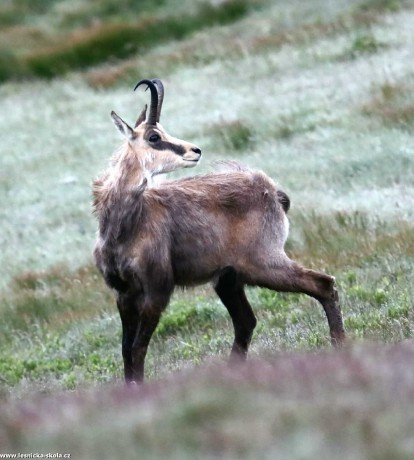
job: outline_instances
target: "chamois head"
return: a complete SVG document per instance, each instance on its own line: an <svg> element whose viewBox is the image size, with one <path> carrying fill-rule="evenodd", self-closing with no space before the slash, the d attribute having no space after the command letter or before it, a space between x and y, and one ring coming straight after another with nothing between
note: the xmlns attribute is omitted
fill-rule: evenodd
<svg viewBox="0 0 414 460"><path fill-rule="evenodd" d="M170 172L182 168L192 167L197 164L201 156L201 150L194 144L176 138L169 135L159 123L160 114L163 100L164 90L162 82L157 79L151 80L142 80L137 83L134 90L144 83L151 91L151 103L148 117L146 116L147 106L143 110L138 118L134 128L130 126L113 111L111 113L112 118L116 126L122 135L126 138L129 147L128 152L129 156L135 154L145 171L152 175Z"/></svg>

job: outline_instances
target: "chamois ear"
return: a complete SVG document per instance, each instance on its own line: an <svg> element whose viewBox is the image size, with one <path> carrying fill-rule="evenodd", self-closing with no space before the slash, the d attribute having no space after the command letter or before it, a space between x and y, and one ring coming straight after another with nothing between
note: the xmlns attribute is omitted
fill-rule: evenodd
<svg viewBox="0 0 414 460"><path fill-rule="evenodd" d="M111 115L111 116L115 124L115 125L121 134L130 141L136 138L136 134L132 128L113 111L112 110Z"/></svg>
<svg viewBox="0 0 414 460"><path fill-rule="evenodd" d="M146 120L147 104L146 104L144 108L140 114L135 124L135 128L140 125L140 124Z"/></svg>

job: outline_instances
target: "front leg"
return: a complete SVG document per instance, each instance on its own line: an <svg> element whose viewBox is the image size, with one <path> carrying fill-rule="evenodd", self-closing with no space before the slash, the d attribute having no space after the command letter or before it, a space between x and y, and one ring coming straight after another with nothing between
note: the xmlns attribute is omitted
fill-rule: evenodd
<svg viewBox="0 0 414 460"><path fill-rule="evenodd" d="M141 383L144 378L144 364L147 351L150 340L159 322L161 314L158 309L153 309L155 311L145 312L141 314L138 326L131 349L131 353L132 363L131 368L132 372L127 376L127 372L125 369L125 378L128 383Z"/></svg>
<svg viewBox="0 0 414 460"><path fill-rule="evenodd" d="M137 383L141 383L144 378L144 364L149 343L154 332L160 320L161 313L165 308L168 302L169 296L148 296L141 292L132 294L119 294L117 302L122 324L122 352L124 364L124 373L126 384Z"/></svg>
<svg viewBox="0 0 414 460"><path fill-rule="evenodd" d="M134 382L134 371L132 349L137 331L139 326L141 317L138 299L138 296L118 294L117 304L122 324L122 353L124 365L124 375L126 383Z"/></svg>

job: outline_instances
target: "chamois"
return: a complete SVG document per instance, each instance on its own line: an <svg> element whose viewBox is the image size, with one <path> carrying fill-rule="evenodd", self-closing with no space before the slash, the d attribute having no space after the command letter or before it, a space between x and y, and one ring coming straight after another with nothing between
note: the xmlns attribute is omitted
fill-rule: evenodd
<svg viewBox="0 0 414 460"><path fill-rule="evenodd" d="M235 336L229 362L237 362L245 359L257 320L243 290L245 285L259 286L279 291L304 293L318 300L323 307L328 321L332 344L339 347L346 337L334 277L305 268L288 258L284 250L288 232L287 212L290 204L288 196L264 173L234 163L229 166L231 170L164 182L156 186L151 183L153 176L182 168L195 166L201 158L201 150L195 145L170 136L159 123L164 91L161 80L156 79L139 81L134 89L145 83L150 90L151 101L148 119L145 107L133 128L112 111L113 122L126 140L114 157L109 170L93 182L94 207L99 223L98 237L94 253L96 263L108 286L114 290L122 324L122 351L126 383L143 381L144 375L144 361L150 340L176 286L191 286L212 281L217 294L228 311L233 323Z"/></svg>

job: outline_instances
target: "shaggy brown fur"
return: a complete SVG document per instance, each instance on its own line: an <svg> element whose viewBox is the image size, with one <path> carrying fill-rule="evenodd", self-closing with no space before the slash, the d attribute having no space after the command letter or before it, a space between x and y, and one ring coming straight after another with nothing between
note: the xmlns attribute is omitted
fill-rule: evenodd
<svg viewBox="0 0 414 460"><path fill-rule="evenodd" d="M166 182L156 187L150 187L149 182L154 174L187 166L182 156L189 155L195 165L201 153L197 147L169 137L160 125L148 126L144 122L133 130L115 115L114 121L128 141L117 154L110 169L93 183L94 209L99 221L99 233L95 253L96 263L108 285L115 290L123 328L122 346L126 381L142 381L147 347L161 315L168 303L175 286L188 286L213 281L216 292L228 310L234 324L235 338L231 354L231 361L245 359L255 325L256 319L244 292L244 285L261 286L280 291L303 292L319 300L326 312L333 344L340 345L345 336L334 278L302 267L288 258L283 248L289 231L286 213L289 208L289 199L265 173L231 164L228 171ZM158 131L164 143L164 148L151 148L146 134L149 129ZM184 154L169 146L172 141L184 149Z"/></svg>

